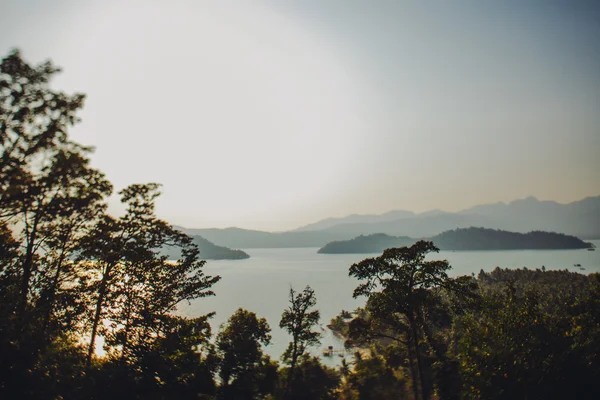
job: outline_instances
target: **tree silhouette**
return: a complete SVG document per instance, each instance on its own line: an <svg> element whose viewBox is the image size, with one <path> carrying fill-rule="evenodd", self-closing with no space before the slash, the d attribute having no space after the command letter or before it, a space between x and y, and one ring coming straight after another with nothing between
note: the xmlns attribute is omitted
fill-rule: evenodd
<svg viewBox="0 0 600 400"><path fill-rule="evenodd" d="M436 306L439 301L437 291L441 289L463 295L471 294L472 287L470 278L452 279L448 277L447 272L451 267L446 260L425 260L428 253L440 251L430 242L419 241L410 247L386 249L380 257L366 259L350 267L349 275L364 281L354 291L354 297L368 296L367 309L371 317L369 321L357 317L350 325L351 335L358 337L387 337L406 346L414 383L415 397L429 398L431 391L431 384L425 375L424 350L423 342L428 344L434 351L436 346L426 314L426 310Z"/></svg>
<svg viewBox="0 0 600 400"><path fill-rule="evenodd" d="M153 183L144 185L132 185L121 191L122 201L128 205L126 214L117 220L106 215L82 241L81 257L92 262L87 264L89 273L98 277L94 282L93 312L88 350L88 366L91 361L95 347L95 340L99 330L104 334L107 348L112 351L118 350L120 359L134 361L136 352L131 348L148 345L159 333L162 319L169 316L180 302L213 295L209 289L221 278L203 275L202 268L206 262L198 260L198 250L189 237L175 230L154 215L155 200L159 195L159 185ZM181 248L182 258L174 262L159 254L159 249L166 245ZM109 327L101 324L101 320L108 321Z"/></svg>
<svg viewBox="0 0 600 400"><path fill-rule="evenodd" d="M271 343L270 328L265 318L257 318L256 314L240 308L230 317L217 336L216 345L219 356L219 374L221 382L220 398L253 399L262 394L260 390L269 386L261 383L270 364L269 358L263 357L262 346Z"/></svg>
<svg viewBox="0 0 600 400"><path fill-rule="evenodd" d="M49 81L60 70L48 61L36 67L29 66L17 51L12 51L0 64L0 224L3 230L3 246L8 246L11 263L2 265L2 297L6 300L1 317L4 322L0 337L3 355L2 376L7 388L27 387L27 381L33 378L32 365L37 362L54 340L64 343L74 343L68 339L68 327L79 322L74 304L69 298L70 287L65 281L76 282L78 271L71 262L77 248L77 241L104 208L104 198L112 192L112 187L102 173L90 167L88 157L90 149L68 140L67 129L78 121L76 114L83 104L84 95L69 95L50 89Z"/></svg>
<svg viewBox="0 0 600 400"><path fill-rule="evenodd" d="M320 314L318 310L312 309L316 304L316 298L314 290L308 285L302 292L298 293L291 287L289 294L289 306L282 314L279 326L287 331L292 336L292 340L281 357L290 366L286 386L284 397L285 397L294 378L295 370L299 357L303 355L308 347L319 344L321 335L319 332L311 330L318 324L320 318Z"/></svg>

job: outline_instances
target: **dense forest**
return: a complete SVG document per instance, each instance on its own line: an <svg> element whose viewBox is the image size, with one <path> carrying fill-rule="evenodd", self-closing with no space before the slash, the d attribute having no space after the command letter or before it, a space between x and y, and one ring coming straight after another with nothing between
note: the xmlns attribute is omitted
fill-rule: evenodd
<svg viewBox="0 0 600 400"><path fill-rule="evenodd" d="M534 250L563 249L582 249L593 248L593 244L583 241L576 237L559 233L535 231L527 233L520 233L491 229L470 227L446 231L427 239L431 241L441 250L521 250L530 249ZM410 245L418 240L404 236L398 237L381 234L374 234L370 235L362 235L350 240L331 242L317 251L320 253L331 254L350 253L378 253L389 247L396 247Z"/></svg>
<svg viewBox="0 0 600 400"><path fill-rule="evenodd" d="M420 242L410 249L388 249L379 257L365 260L352 266L351 271L355 276L367 276L370 281L356 289L355 295L368 294L367 306L351 312L344 311L330 321L330 328L345 338L348 346L361 346L365 351L356 354L352 371L345 380L345 390L353 390L366 399L420 398L485 399L594 399L598 394L596 381L600 375L600 275L596 273L587 276L575 272L498 268L488 273L482 271L475 277L447 278L444 272L449 266L443 261L423 262L416 268L405 263L400 274L387 266L375 267L382 262L396 260L414 255L415 247L435 249L431 243ZM380 291L374 291L367 286L375 279L389 279ZM398 292L395 286L401 285L408 289Z"/></svg>
<svg viewBox="0 0 600 400"><path fill-rule="evenodd" d="M600 376L600 278L561 271L497 270L474 277L449 278L447 261L424 261L427 254L438 251L432 242L419 241L409 247L386 249L381 256L350 265L349 275L360 281L353 296L366 298L366 306L341 324L349 345L367 347L339 369L327 368L309 350L320 342L320 334L315 328L321 318L313 289L289 290L289 302L283 305L279 327L290 334L289 346L277 361L263 353L271 338L269 321L240 307L214 335L209 324L212 313L191 318L177 315L177 304L216 295L211 289L221 278L205 274L196 241L155 216L155 202L161 191L158 183L133 184L118 192L127 210L119 219L108 214L106 200L114 189L103 173L90 166L90 148L72 141L67 134L84 102L84 96L52 90L50 81L59 71L50 61L31 67L16 50L0 62L0 399L328 399L595 398L595 382ZM161 252L167 247L178 250L179 257L175 262Z"/></svg>

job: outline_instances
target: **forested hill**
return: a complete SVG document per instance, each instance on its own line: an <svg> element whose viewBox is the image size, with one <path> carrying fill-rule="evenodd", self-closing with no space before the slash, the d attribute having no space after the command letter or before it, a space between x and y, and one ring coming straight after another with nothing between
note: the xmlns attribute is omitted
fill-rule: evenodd
<svg viewBox="0 0 600 400"><path fill-rule="evenodd" d="M408 246L412 245L416 240L407 236L401 237L391 236L384 234L374 234L365 236L361 235L353 239L345 241L338 241L330 242L320 249L319 248L318 253L329 254L360 253L379 253L388 248Z"/></svg>
<svg viewBox="0 0 600 400"><path fill-rule="evenodd" d="M526 233L518 233L491 229L471 227L446 231L429 239L441 250L509 250L532 249L581 249L593 247L593 245L573 236L558 233L537 231ZM332 242L321 248L318 252L329 254L352 253L381 253L385 248L408 246L418 240L406 236L396 237L383 234L374 234L365 236L359 236L351 240Z"/></svg>
<svg viewBox="0 0 600 400"><path fill-rule="evenodd" d="M446 231L430 239L438 247L443 250L509 250L532 249L583 249L593 247L592 243L587 243L576 237L559 233L552 232L534 231L527 233L518 233L491 229L470 227L472 228L460 229Z"/></svg>
<svg viewBox="0 0 600 400"><path fill-rule="evenodd" d="M245 259L250 258L248 254L241 250L235 250L227 247L215 245L215 244L200 236L192 236L193 241L197 246L200 252L199 258L204 260L239 259ZM162 254L167 255L172 259L178 259L180 256L180 250L172 247L165 247L161 252Z"/></svg>

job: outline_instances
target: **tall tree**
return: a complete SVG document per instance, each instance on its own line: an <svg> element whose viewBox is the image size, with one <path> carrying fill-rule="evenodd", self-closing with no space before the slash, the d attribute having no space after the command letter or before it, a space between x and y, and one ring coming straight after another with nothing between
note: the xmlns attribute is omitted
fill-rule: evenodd
<svg viewBox="0 0 600 400"><path fill-rule="evenodd" d="M302 292L298 293L291 287L289 294L289 306L282 314L279 326L286 331L292 336L292 340L283 354L282 359L290 366L284 396L288 396L290 385L294 378L295 369L297 365L299 357L305 353L308 347L316 345L320 343L321 333L312 330L318 324L320 317L320 312L314 308L317 302L314 290L308 285Z"/></svg>
<svg viewBox="0 0 600 400"><path fill-rule="evenodd" d="M72 283L77 280L80 271L73 259L78 250L80 239L86 234L106 208L105 197L112 192L112 186L99 171L89 167L89 159L77 151L63 149L55 154L49 167L45 170L41 180L48 194L38 199L36 212L33 218L38 218L36 237L43 256L42 261L37 269L37 282L33 282L35 292L39 294L39 308L41 312L41 320L42 336L47 338L49 325L52 319L56 301L72 294Z"/></svg>
<svg viewBox="0 0 600 400"><path fill-rule="evenodd" d="M18 51L14 51L0 63L0 216L19 233L22 246L20 273L19 313L23 318L29 299L31 282L38 269L36 261L39 257L38 251L46 241L52 241L52 229L47 228L61 218L69 220L78 209L84 209L92 202L99 203L112 189L101 173L89 167L89 160L85 157L91 150L68 140L67 129L78 121L76 113L83 105L84 95L76 94L71 96L51 90L48 82L59 70L48 61L36 67L29 66L22 58Z"/></svg>
<svg viewBox="0 0 600 400"><path fill-rule="evenodd" d="M372 336L391 337L407 346L410 360L414 358L414 363L411 367L416 397L429 398L431 391L431 385L426 383L425 368L423 357L424 343L434 348L433 337L425 315L426 309L438 300L436 290L443 289L453 293L468 294L472 290L470 278L450 279L446 272L451 268L447 260L425 260L428 253L440 251L432 242L419 241L409 247L386 249L380 257L366 259L350 267L349 275L363 281L354 291L354 297L368 296L367 308L372 318L372 322L358 319L351 323L350 329L366 331ZM420 387L420 393L415 388Z"/></svg>
<svg viewBox="0 0 600 400"><path fill-rule="evenodd" d="M68 95L50 88L50 80L59 70L49 61L34 67L27 64L18 51L12 51L0 64L0 223L4 230L2 237L4 244L17 243L17 247L13 248L11 265L3 265L0 293L7 301L2 314L4 329L0 335L5 359L11 359L14 364L10 371L18 371L22 365L23 375L30 376L35 361L53 336L67 334L57 326L79 320L64 295L79 271L71 263L79 239L105 208L104 199L112 191L112 187L102 173L90 167L88 158L91 149L69 141L67 129L78 121L76 114L83 104L84 95ZM63 302L58 313L57 301ZM50 336L50 323L55 326Z"/></svg>

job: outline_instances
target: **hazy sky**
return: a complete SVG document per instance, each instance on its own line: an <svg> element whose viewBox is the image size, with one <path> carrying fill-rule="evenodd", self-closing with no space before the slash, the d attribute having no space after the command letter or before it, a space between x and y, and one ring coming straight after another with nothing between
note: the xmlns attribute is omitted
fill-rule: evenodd
<svg viewBox="0 0 600 400"><path fill-rule="evenodd" d="M51 57L64 71L52 85L61 90L87 93L83 122L72 131L74 139L97 147L92 160L119 189L131 183L155 181L164 185L157 213L165 220L188 227L238 227L273 230L289 229L327 217L359 213L380 213L393 209L454 211L482 203L512 200L529 196L566 202L600 194L600 1L325 1L321 0L273 1L84 1L0 0L0 56L17 46L29 62L37 63ZM112 210L119 211L115 197Z"/></svg>

